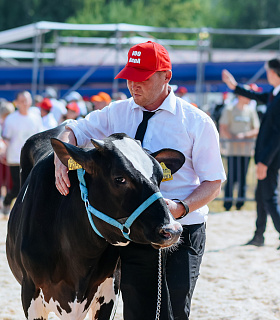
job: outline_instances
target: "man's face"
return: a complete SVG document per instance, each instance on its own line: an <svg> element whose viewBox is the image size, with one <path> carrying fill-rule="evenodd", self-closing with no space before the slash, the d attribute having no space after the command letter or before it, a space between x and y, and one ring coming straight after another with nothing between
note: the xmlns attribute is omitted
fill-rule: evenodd
<svg viewBox="0 0 280 320"><path fill-rule="evenodd" d="M273 80L273 70L267 67L266 66L266 71L267 79L269 83L269 84L273 84L270 82L273 82L272 78Z"/></svg>
<svg viewBox="0 0 280 320"><path fill-rule="evenodd" d="M166 97L168 93L168 83L171 78L171 71L163 71L161 72L157 72L148 79L144 81L140 82L136 82L127 80L127 85L131 95L134 99L135 103L146 108L148 110L154 110L158 108L162 103Z"/></svg>
<svg viewBox="0 0 280 320"><path fill-rule="evenodd" d="M238 99L241 104L244 105L249 104L251 100L251 99L248 98L243 96L238 95Z"/></svg>
<svg viewBox="0 0 280 320"><path fill-rule="evenodd" d="M16 105L20 113L26 115L28 111L32 104L32 99L30 94L26 92L27 93L20 94L17 99L16 101Z"/></svg>

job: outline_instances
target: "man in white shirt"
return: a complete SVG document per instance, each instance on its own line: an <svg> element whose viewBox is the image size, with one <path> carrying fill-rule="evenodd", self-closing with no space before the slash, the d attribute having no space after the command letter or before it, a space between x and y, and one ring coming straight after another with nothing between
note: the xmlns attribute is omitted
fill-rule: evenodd
<svg viewBox="0 0 280 320"><path fill-rule="evenodd" d="M153 152L165 148L175 149L183 153L186 159L184 164L180 170L174 174L173 179L161 183L160 189L173 216L181 222L184 229L181 242L173 252L164 252L166 271L162 286L161 314L160 319L188 319L192 295L198 275L205 244L205 224L208 211L207 204L219 194L222 181L226 179L220 155L218 133L212 120L203 112L181 99L175 96L169 84L172 75L170 58L165 48L155 42L148 42L133 46L128 52L128 62L123 70L115 77L125 79L132 97L126 100L115 101L101 110L94 111L81 120L71 122L66 129L58 138L66 142L81 146L87 146L91 138L101 139L113 133L123 132L134 138L138 127L146 112L155 112L148 122L147 128L142 143L143 147ZM149 245L130 243L127 247L120 247L121 264L122 268L121 287L124 304L124 319L133 320L154 319L156 314L157 292L157 270L158 252ZM55 166L56 186L60 193L66 196L69 191L70 183L67 172L67 168L55 156Z"/></svg>
<svg viewBox="0 0 280 320"><path fill-rule="evenodd" d="M7 145L6 157L10 170L13 183L13 187L7 194L3 202L4 206L3 213L8 214L10 210L10 206L12 201L18 194L20 187L20 152L26 140L31 136L43 130L42 120L39 114L31 111L32 99L31 95L27 90L22 92L18 93L15 102L16 106L18 110L8 115L4 122L2 135L4 140Z"/></svg>
<svg viewBox="0 0 280 320"><path fill-rule="evenodd" d="M40 104L41 113L42 121L44 129L45 130L51 129L57 126L58 124L52 112L51 113L52 105L51 100L48 98L44 98Z"/></svg>

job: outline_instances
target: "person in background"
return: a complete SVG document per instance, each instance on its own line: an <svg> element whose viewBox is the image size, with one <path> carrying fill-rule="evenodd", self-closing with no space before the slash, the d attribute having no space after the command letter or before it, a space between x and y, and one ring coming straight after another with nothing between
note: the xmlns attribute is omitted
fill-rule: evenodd
<svg viewBox="0 0 280 320"><path fill-rule="evenodd" d="M43 101L44 97L41 95L38 94L34 96L33 101L35 106L39 108L42 101Z"/></svg>
<svg viewBox="0 0 280 320"><path fill-rule="evenodd" d="M149 41L133 46L129 51L127 64L116 77L125 79L132 98L112 102L101 110L94 111L87 115L85 119L70 122L58 138L65 142L84 147L90 145L90 138L102 139L114 133L122 132L142 142L142 146L152 152L165 148L171 148L182 152L185 158L185 162L180 170L173 175L172 179L161 183L160 188L169 209L174 218L181 222L183 229L181 241L174 250L163 250L166 272L162 281L161 296L161 320L187 320L189 316L192 296L198 276L205 245L205 223L208 211L207 203L212 200L219 194L222 182L226 178L220 154L218 133L212 120L202 111L176 96L169 85L172 75L172 67L168 52L164 47L157 43ZM158 285L158 251L151 246L132 242L125 246L120 246L121 270L121 288L124 305L124 320L132 320L155 319L157 305ZM66 197L69 192L70 182L66 166L65 167L55 155L55 178L57 190ZM140 130L146 123L146 132Z"/></svg>
<svg viewBox="0 0 280 320"><path fill-rule="evenodd" d="M3 206L3 200L8 191L10 191L12 187L12 181L10 171L8 165L7 167L6 154L7 146L2 137L2 133L6 117L15 111L15 108L13 104L5 99L0 99L0 209L2 212Z"/></svg>
<svg viewBox="0 0 280 320"><path fill-rule="evenodd" d="M188 96L188 90L187 88L183 86L180 86L176 89L175 94L175 95L190 103L191 103L191 101Z"/></svg>
<svg viewBox="0 0 280 320"><path fill-rule="evenodd" d="M254 146L254 142L244 141L246 139L252 139L257 136L259 129L259 119L255 108L250 107L251 99L238 95L236 103L232 105L226 105L223 109L221 117L219 121L219 127L220 137L224 139L233 139L237 141L224 142L225 150L227 158L228 169L227 174L227 182L225 188L225 196L224 207L227 211L231 209L232 205L233 191L235 183L238 183L238 200L235 205L237 210L240 210L244 204L244 200L246 197L246 177L250 160L253 153Z"/></svg>
<svg viewBox="0 0 280 320"><path fill-rule="evenodd" d="M57 98L57 94L56 90L52 87L47 87L44 92L43 95L44 98L47 98L51 100L52 106L51 112L53 113L54 117L58 124L59 124L63 121L63 117L66 115L67 111L63 102L58 100Z"/></svg>
<svg viewBox="0 0 280 320"><path fill-rule="evenodd" d="M221 101L220 101L214 105L214 107L211 113L211 116L215 123L218 130L219 130L219 122L221 115L223 111L223 110L227 104L228 94L228 92L223 92L222 95Z"/></svg>
<svg viewBox="0 0 280 320"><path fill-rule="evenodd" d="M43 130L43 126L41 117L36 115L38 114L29 110L32 104L32 99L31 94L27 91L19 92L16 97L15 103L17 110L6 117L2 134L2 136L7 146L6 157L7 162L10 169L13 185L12 189L7 194L3 202L4 205L3 210L4 215L8 215L10 211L10 206L13 199L17 197L20 187L20 155L21 149L27 139L34 134Z"/></svg>
<svg viewBox="0 0 280 320"><path fill-rule="evenodd" d="M93 104L90 99L90 98L91 97L86 95L82 97L84 102L86 106L87 112L87 114L93 111Z"/></svg>
<svg viewBox="0 0 280 320"><path fill-rule="evenodd" d="M67 113L65 118L66 120L71 119L75 119L75 120L80 118L80 109L78 103L74 101L72 101L66 105Z"/></svg>
<svg viewBox="0 0 280 320"><path fill-rule="evenodd" d="M66 95L65 99L67 103L67 105L72 102L76 102L78 104L80 112L80 114L82 117L86 116L88 112L86 104L81 95L81 94L76 91L73 91Z"/></svg>
<svg viewBox="0 0 280 320"><path fill-rule="evenodd" d="M255 152L256 173L258 181L256 192L257 214L255 235L247 244L249 245L264 246L264 233L266 228L267 216L270 214L275 228L280 235L280 210L277 199L278 191L278 179L280 164L280 59L273 59L265 63L265 67L268 81L273 88L270 92L266 92L258 93L240 86L236 81L232 74L228 70L223 70L222 74L222 78L229 88L239 95L245 96L251 99L257 100L267 105L267 110L261 122L260 128L256 143Z"/></svg>
<svg viewBox="0 0 280 320"><path fill-rule="evenodd" d="M91 98L91 103L92 101L94 110L102 110L105 106L109 105L112 100L109 94L108 94L104 92L99 92L97 95L93 95Z"/></svg>
<svg viewBox="0 0 280 320"><path fill-rule="evenodd" d="M125 100L127 99L127 95L125 93L121 92L116 92L112 94L112 100L116 101L119 100Z"/></svg>
<svg viewBox="0 0 280 320"><path fill-rule="evenodd" d="M50 99L48 98L44 98L39 105L41 112L42 121L44 129L45 130L47 130L56 127L58 124L52 112L51 111L52 107L52 103Z"/></svg>

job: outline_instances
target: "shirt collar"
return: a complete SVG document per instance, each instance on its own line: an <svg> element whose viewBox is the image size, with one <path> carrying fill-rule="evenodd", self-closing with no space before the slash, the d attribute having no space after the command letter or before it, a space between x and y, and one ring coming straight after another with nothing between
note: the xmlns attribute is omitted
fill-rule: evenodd
<svg viewBox="0 0 280 320"><path fill-rule="evenodd" d="M152 111L156 111L159 110L163 110L173 113L171 114L176 114L176 97L171 87L169 87L169 94L160 106L155 110ZM139 108L143 110L144 111L148 111L143 107L138 105L133 101L132 109Z"/></svg>
<svg viewBox="0 0 280 320"><path fill-rule="evenodd" d="M274 88L273 92L273 96L276 96L280 91L280 85L278 85L278 86Z"/></svg>

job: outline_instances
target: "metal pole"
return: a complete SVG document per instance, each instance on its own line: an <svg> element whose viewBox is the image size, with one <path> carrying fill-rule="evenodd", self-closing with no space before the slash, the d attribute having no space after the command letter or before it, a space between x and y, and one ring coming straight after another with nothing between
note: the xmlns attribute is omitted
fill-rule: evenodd
<svg viewBox="0 0 280 320"><path fill-rule="evenodd" d="M199 57L197 65L196 80L196 103L199 106L197 107L201 107L203 102L203 82L204 74L203 55L203 47L201 46L201 42L199 38L198 41L198 51Z"/></svg>
<svg viewBox="0 0 280 320"><path fill-rule="evenodd" d="M43 94L42 93L44 90L44 63L41 59L40 63L41 62L39 66L39 86L38 88L39 94ZM44 50L45 36L46 35L42 34L41 39L41 52L43 53Z"/></svg>
<svg viewBox="0 0 280 320"><path fill-rule="evenodd" d="M119 71L119 65L120 65L119 61L119 57L121 46L121 40L122 34L118 29L116 32L116 44L115 48L116 52L116 58L114 68L114 77L116 76ZM113 93L117 93L119 91L118 87L119 89L118 83L118 79L114 79L112 89Z"/></svg>
<svg viewBox="0 0 280 320"><path fill-rule="evenodd" d="M39 67L39 52L41 44L41 32L42 31L38 30L35 37L33 39L34 56L33 60L32 77L32 84L31 88L32 98L33 96L33 99L37 92L38 73Z"/></svg>

